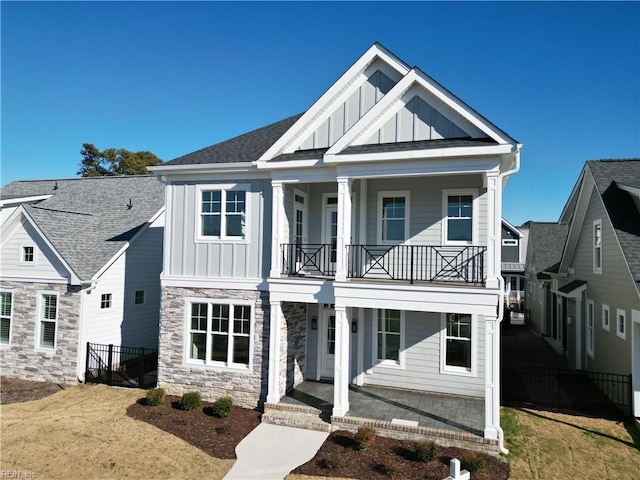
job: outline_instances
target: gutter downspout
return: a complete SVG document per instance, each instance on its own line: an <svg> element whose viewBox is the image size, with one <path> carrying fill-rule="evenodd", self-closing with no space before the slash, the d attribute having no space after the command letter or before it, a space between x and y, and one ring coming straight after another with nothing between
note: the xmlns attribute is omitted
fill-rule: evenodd
<svg viewBox="0 0 640 480"><path fill-rule="evenodd" d="M504 317L504 280L501 275L498 275L499 294L498 313L497 324L500 325ZM504 178L514 174L518 172L520 168L520 152L523 144L517 144L515 154L514 167L499 175L499 181L502 182ZM500 452L505 455L509 455L509 450L504 445L504 431L499 424L497 428L498 434L498 444ZM500 214L500 221L502 218L502 208ZM501 377L500 379L500 388L501 386ZM503 186L501 183L501 189ZM500 333L500 328L498 330Z"/></svg>

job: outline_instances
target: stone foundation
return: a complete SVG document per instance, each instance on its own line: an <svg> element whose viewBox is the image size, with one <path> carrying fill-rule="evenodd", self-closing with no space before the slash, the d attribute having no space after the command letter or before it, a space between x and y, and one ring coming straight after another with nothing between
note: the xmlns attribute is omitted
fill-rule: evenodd
<svg viewBox="0 0 640 480"><path fill-rule="evenodd" d="M80 303L81 291L79 287L58 284L13 282L1 281L0 286L4 289L12 289L13 315L11 321L11 332L10 345L0 346L0 367L3 376L35 381L43 381L70 385L77 383ZM37 344L38 301L39 291L54 291L59 293L58 302L58 317L56 333L56 350L36 350Z"/></svg>

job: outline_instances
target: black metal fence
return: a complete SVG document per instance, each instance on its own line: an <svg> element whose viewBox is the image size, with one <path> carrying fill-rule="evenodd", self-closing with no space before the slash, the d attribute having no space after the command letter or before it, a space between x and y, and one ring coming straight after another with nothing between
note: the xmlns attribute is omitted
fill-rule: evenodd
<svg viewBox="0 0 640 480"><path fill-rule="evenodd" d="M155 387L157 383L157 374L158 354L157 350L113 345L96 344L88 342L86 347L85 382L90 383L104 383L111 385L130 387L147 388Z"/></svg>
<svg viewBox="0 0 640 480"><path fill-rule="evenodd" d="M282 268L281 273L288 276L295 275L335 276L336 249L335 245L329 244L282 244Z"/></svg>
<svg viewBox="0 0 640 480"><path fill-rule="evenodd" d="M501 382L502 406L541 408L607 418L627 417L632 415L632 383L631 375L624 375L576 370L515 364L503 364Z"/></svg>

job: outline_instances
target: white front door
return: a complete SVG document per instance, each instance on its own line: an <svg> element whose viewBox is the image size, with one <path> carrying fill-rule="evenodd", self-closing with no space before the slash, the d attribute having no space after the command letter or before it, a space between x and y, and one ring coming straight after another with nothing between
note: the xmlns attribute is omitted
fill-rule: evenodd
<svg viewBox="0 0 640 480"><path fill-rule="evenodd" d="M336 328L336 317L334 309L324 309L322 312L322 326L320 347L321 351L321 378L334 378Z"/></svg>
<svg viewBox="0 0 640 480"><path fill-rule="evenodd" d="M323 243L329 246L325 253L326 257L323 262L323 265L329 268L330 272L335 272L336 253L337 243L337 236L338 220L337 205L328 205L325 207L324 224L324 236Z"/></svg>
<svg viewBox="0 0 640 480"><path fill-rule="evenodd" d="M296 272L303 271L307 258L302 254L303 245L308 244L307 198L306 194L298 190L294 190L294 217L293 242L295 245L295 252Z"/></svg>

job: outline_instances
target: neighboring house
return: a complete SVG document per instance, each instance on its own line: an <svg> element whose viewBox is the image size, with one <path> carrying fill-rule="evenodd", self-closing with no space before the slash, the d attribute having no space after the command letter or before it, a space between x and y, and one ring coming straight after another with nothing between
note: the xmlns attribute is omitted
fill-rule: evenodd
<svg viewBox="0 0 640 480"><path fill-rule="evenodd" d="M495 441L500 437L499 351L503 293L500 280L501 199L506 177L518 170L521 145L420 70L407 65L377 43L359 58L306 112L151 168L167 182L167 201L159 361L159 385L175 393L196 389L209 399L230 394L241 405L255 407L263 402L276 403L291 389L305 380L324 380L334 383L333 416L342 417L349 411L349 385L373 385L480 398L485 401L484 438Z"/></svg>
<svg viewBox="0 0 640 480"><path fill-rule="evenodd" d="M504 281L505 301L508 307L513 310L522 311L524 308L525 296L525 263L527 248L528 227L524 226L516 228L504 219L502 219L501 240L501 270Z"/></svg>
<svg viewBox="0 0 640 480"><path fill-rule="evenodd" d="M34 380L73 383L84 378L86 342L157 348L164 209L164 186L155 175L154 176L104 177L58 180L13 182L0 190L1 203L13 211L2 223L0 245L0 367L4 375Z"/></svg>

